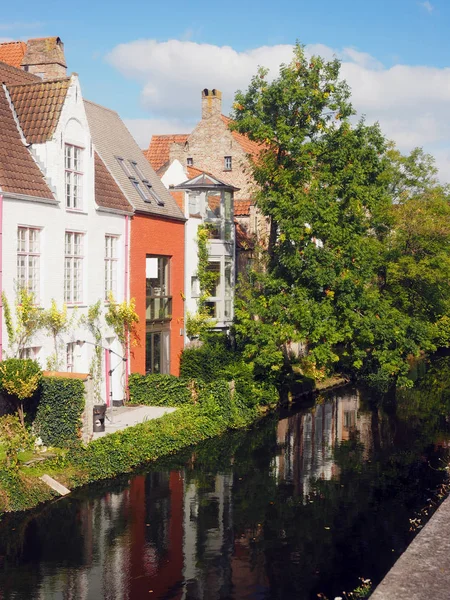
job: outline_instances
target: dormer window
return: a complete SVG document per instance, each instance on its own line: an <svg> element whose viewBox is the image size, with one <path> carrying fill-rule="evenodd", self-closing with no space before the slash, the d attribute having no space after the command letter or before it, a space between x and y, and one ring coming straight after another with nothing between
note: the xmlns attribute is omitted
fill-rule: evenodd
<svg viewBox="0 0 450 600"><path fill-rule="evenodd" d="M73 210L82 210L82 179L83 175L82 168L82 148L69 144L65 144L65 196L66 208Z"/></svg>

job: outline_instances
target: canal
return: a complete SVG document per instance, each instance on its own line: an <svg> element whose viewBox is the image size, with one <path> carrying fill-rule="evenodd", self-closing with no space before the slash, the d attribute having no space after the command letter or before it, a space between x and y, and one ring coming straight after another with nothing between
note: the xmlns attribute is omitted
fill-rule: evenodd
<svg viewBox="0 0 450 600"><path fill-rule="evenodd" d="M425 522L444 493L450 434L450 358L444 357L435 361L414 388L383 397L363 389L348 387L317 397L309 406L267 417L253 430L228 434L127 476L75 491L72 495L29 513L7 516L0 524L0 600L41 600L242 599L333 599L357 588L363 578L377 585Z"/></svg>

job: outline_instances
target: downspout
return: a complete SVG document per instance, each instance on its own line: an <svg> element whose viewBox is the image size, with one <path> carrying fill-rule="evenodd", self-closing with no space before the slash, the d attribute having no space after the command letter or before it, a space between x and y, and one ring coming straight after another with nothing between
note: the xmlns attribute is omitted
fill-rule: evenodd
<svg viewBox="0 0 450 600"><path fill-rule="evenodd" d="M129 301L129 229L130 223L128 214L125 217L125 246L124 251L125 255L124 266L125 266L124 273L124 297L125 301ZM125 356L126 360L125 365L125 400L129 399L128 398L128 387L129 365L129 340L128 335L125 344Z"/></svg>
<svg viewBox="0 0 450 600"><path fill-rule="evenodd" d="M2 236L3 230L3 196L4 195L0 194L0 361L2 360L3 352L3 304L2 300L3 288L3 283L2 279L3 271L3 240Z"/></svg>

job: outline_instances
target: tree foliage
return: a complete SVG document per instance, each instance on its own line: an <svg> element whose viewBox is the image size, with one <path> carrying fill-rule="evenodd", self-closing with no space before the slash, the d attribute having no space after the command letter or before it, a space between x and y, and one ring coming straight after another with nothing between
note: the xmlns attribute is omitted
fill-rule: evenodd
<svg viewBox="0 0 450 600"><path fill-rule="evenodd" d="M19 358L24 349L28 346L34 335L42 328L42 321L40 308L36 305L34 295L25 288L22 287L17 290L15 300L15 312L14 317L6 293L2 293L3 310L9 345L9 349L12 357Z"/></svg>
<svg viewBox="0 0 450 600"><path fill-rule="evenodd" d="M450 254L447 242L450 224L447 190L438 185L433 159L418 149L405 158L386 140L378 125L367 125L362 119L353 123L349 88L339 77L340 62L307 57L302 47L297 44L292 62L282 66L278 77L270 82L266 70L260 69L246 92L237 92L234 106L234 128L261 144L261 153L252 163L252 171L258 187L257 202L260 211L271 219L266 268L252 274L248 283L242 285L236 311L236 335L247 356L264 372L276 376L289 366L289 344L296 341L306 342L308 349L304 364L321 376L337 365L361 376L379 377L382 381L394 377L406 385L407 355L434 348L437 321L448 314L450 294L445 283L449 279Z"/></svg>

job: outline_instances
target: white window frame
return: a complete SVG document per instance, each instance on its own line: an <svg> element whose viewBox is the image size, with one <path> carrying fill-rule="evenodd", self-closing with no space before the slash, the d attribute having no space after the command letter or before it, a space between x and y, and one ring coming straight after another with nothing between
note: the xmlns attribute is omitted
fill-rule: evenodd
<svg viewBox="0 0 450 600"><path fill-rule="evenodd" d="M116 299L117 295L117 283L118 261L118 252L117 254L119 236L112 234L105 234L104 276L104 297L105 301L108 301L110 292Z"/></svg>
<svg viewBox="0 0 450 600"><path fill-rule="evenodd" d="M231 156L227 155L229 156L224 156L224 170L227 171L231 171L232 169L232 156Z"/></svg>
<svg viewBox="0 0 450 600"><path fill-rule="evenodd" d="M40 299L40 264L41 260L40 247L40 240L41 228L19 225L17 229L17 252L16 265L17 283L19 288L23 288L34 295L34 300L37 304ZM35 235L35 239L31 238Z"/></svg>
<svg viewBox="0 0 450 600"><path fill-rule="evenodd" d="M74 373L75 351L77 346L76 342L70 342L66 344L66 371L70 373Z"/></svg>
<svg viewBox="0 0 450 600"><path fill-rule="evenodd" d="M75 231L66 231L65 236L64 275L64 300L66 304L80 304L83 300L83 276L84 254L84 233Z"/></svg>
<svg viewBox="0 0 450 600"><path fill-rule="evenodd" d="M82 166L83 148L73 144L65 143L64 150L65 180L65 205L67 210L81 211L83 207L83 171Z"/></svg>
<svg viewBox="0 0 450 600"><path fill-rule="evenodd" d="M37 360L37 357L39 353L40 347L24 347L26 348L22 348L19 352L19 358L24 359L28 359Z"/></svg>

